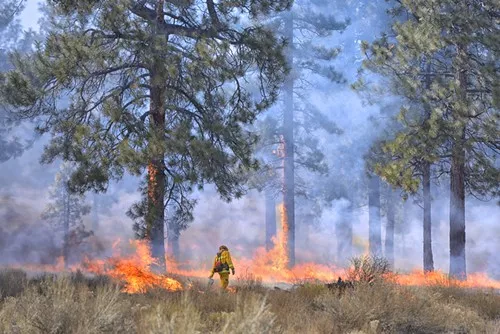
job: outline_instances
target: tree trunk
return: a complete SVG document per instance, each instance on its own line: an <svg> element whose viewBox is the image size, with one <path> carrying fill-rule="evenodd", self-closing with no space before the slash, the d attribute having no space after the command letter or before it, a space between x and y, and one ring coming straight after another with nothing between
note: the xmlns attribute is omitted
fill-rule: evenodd
<svg viewBox="0 0 500 334"><path fill-rule="evenodd" d="M96 232L98 230L99 226L99 201L97 193L94 193L93 196L92 216L92 231Z"/></svg>
<svg viewBox="0 0 500 334"><path fill-rule="evenodd" d="M285 154L284 161L284 209L285 221L288 226L287 240L288 254L288 267L293 267L295 264L295 206L294 193L295 189L294 166L294 110L293 93L294 81L291 73L286 80L284 85L285 95L284 124L283 128L284 150ZM285 33L290 43L288 50L288 56L289 66L293 66L293 56L292 52L293 48L293 19L292 14L290 11L285 20Z"/></svg>
<svg viewBox="0 0 500 334"><path fill-rule="evenodd" d="M177 262L179 262L180 258L180 252L179 237L180 237L179 233L174 231L170 232L170 229L168 232L168 246L167 244L168 255L172 261Z"/></svg>
<svg viewBox="0 0 500 334"><path fill-rule="evenodd" d="M403 206L403 220L401 224L399 224L399 228L401 236L401 243L397 245L399 246L400 244L401 248L401 256L402 258L406 258L408 254L407 255L408 251L406 243L406 237L409 232L411 229L411 225L412 221L411 218L412 214L411 203L411 197L410 197L404 201Z"/></svg>
<svg viewBox="0 0 500 334"><path fill-rule="evenodd" d="M353 236L352 221L352 203L350 203L341 217L339 221L336 226L337 248L337 258L338 264L343 266L347 264L348 260L352 257L352 240Z"/></svg>
<svg viewBox="0 0 500 334"><path fill-rule="evenodd" d="M431 164L426 161L423 165L422 170L423 174L422 178L423 188L423 262L424 272L430 272L434 271L433 255L432 248L432 232L431 209L431 192L430 188ZM431 88L431 72L432 68L430 59L427 59L426 70L425 89L430 90ZM431 116L431 110L430 106L427 102L424 107L425 111L425 121L428 122ZM428 127L427 123L426 127Z"/></svg>
<svg viewBox="0 0 500 334"><path fill-rule="evenodd" d="M387 192L387 222L386 226L385 247L385 256L389 263L392 269L394 267L394 245L395 223L395 200L394 191L390 185Z"/></svg>
<svg viewBox="0 0 500 334"><path fill-rule="evenodd" d="M63 253L64 267L66 268L68 267L69 255L69 250L70 246L69 241L69 236L70 214L70 195L69 191L65 185L64 202L64 209L63 232Z"/></svg>
<svg viewBox="0 0 500 334"><path fill-rule="evenodd" d="M434 271L434 267L432 247L432 236L431 209L431 201L430 178L430 163L425 163L423 167L423 262L424 272L430 272Z"/></svg>
<svg viewBox="0 0 500 334"><path fill-rule="evenodd" d="M274 195L271 190L265 190L265 202L266 200L265 207L266 211L265 222L265 245L267 251L271 250L274 246L273 240L276 236L276 204L275 200Z"/></svg>
<svg viewBox="0 0 500 334"><path fill-rule="evenodd" d="M146 220L146 238L150 241L151 254L155 261L155 263L151 269L160 272L166 272L164 231L165 215L164 201L165 199L165 166L164 162L165 154L164 144L165 138L165 112L164 103L165 95L164 80L163 76L165 72L161 57L155 55L150 73L150 108L149 112L150 124L150 129L152 136L149 144L151 157L148 166L148 192L147 196L148 208ZM163 0L157 1L157 17L158 21L163 21Z"/></svg>
<svg viewBox="0 0 500 334"><path fill-rule="evenodd" d="M450 177L450 276L460 279L466 280L466 260L465 247L466 243L465 222L465 150L464 146L465 140L465 125L460 125L459 131L454 138L452 144L452 151ZM466 48L462 43L457 46L457 60L456 79L458 83L458 97L460 104L465 105L467 104L466 90L467 86L466 77ZM464 122L461 114L465 112L457 107L453 112L453 120L460 124Z"/></svg>
<svg viewBox="0 0 500 334"><path fill-rule="evenodd" d="M369 194L368 198L369 210L369 254L372 256L382 256L381 241L381 231L380 208L380 181L378 176L372 175L369 179Z"/></svg>
<svg viewBox="0 0 500 334"><path fill-rule="evenodd" d="M455 278L466 279L466 263L465 246L466 242L465 223L465 202L464 179L464 160L465 156L463 147L458 143L454 143L453 146L451 166L450 185L450 275Z"/></svg>

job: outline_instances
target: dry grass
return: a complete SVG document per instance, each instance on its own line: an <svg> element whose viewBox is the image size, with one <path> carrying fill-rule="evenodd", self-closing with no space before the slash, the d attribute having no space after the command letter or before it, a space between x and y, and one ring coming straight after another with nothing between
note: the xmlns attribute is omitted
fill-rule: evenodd
<svg viewBox="0 0 500 334"><path fill-rule="evenodd" d="M205 284L193 282L189 291L171 293L163 290L151 291L146 294L128 295L120 292L120 287L102 277L88 278L79 273L65 277L47 276L29 280L22 271L5 271L0 273L0 289L2 296L0 303L0 333L199 333L499 333L500 323L500 295L493 291L474 291L455 288L423 287L401 287L378 280L361 283L339 295L320 284L305 284L289 291L264 288L258 279L248 275L248 281L242 280L234 282L237 293L221 293L216 289L208 290Z"/></svg>
<svg viewBox="0 0 500 334"><path fill-rule="evenodd" d="M355 257L351 259L351 267L347 273L347 278L349 281L362 282L370 283L381 278L384 274L390 273L390 265L388 261L383 257L371 256L363 256L359 257Z"/></svg>

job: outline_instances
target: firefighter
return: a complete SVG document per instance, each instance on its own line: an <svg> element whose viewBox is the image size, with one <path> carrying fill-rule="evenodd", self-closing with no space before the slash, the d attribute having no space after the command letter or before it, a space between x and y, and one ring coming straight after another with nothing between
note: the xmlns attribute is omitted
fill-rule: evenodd
<svg viewBox="0 0 500 334"><path fill-rule="evenodd" d="M221 245L217 254L214 261L213 267L211 271L210 279L213 277L214 273L219 273L221 285L222 289L226 289L229 283L229 275L231 270L232 274L235 275L235 270L231 258L229 251L227 246Z"/></svg>

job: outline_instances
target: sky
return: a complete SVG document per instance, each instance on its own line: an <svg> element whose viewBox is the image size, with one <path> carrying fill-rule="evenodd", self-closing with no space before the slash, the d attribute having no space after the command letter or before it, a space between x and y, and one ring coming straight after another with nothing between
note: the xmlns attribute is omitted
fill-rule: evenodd
<svg viewBox="0 0 500 334"><path fill-rule="evenodd" d="M26 28L24 29L28 29L30 28L34 30L38 30L38 26L37 22L40 17L41 16L39 10L38 12L38 7L40 2L37 0L26 0L26 5L25 9L20 16L21 24Z"/></svg>
<svg viewBox="0 0 500 334"><path fill-rule="evenodd" d="M188 230L181 235L181 249L189 250L189 256L201 261L221 243L234 245L236 257L246 255L264 242L264 202L262 194L252 191L242 199L227 203L219 199L213 187L207 186L204 192L195 194L199 200L194 212L195 219ZM332 153L340 142L350 146L358 168L363 168L362 155L377 133L369 119L380 116L378 106L367 106L359 96L349 88L349 84L342 86L321 81L310 94L311 102L345 131L344 135L336 137L321 136L320 143L324 149L330 164L334 164L336 157ZM2 200L9 201L19 220L30 220L38 229L41 223L40 215L48 201L48 190L57 171L57 164L42 167L38 161L47 137L39 139L22 157L7 162L1 167L5 172L0 174L0 195L8 195ZM485 266L500 276L500 266L495 256L500 250L498 240L500 233L497 220L500 216L500 207L492 203L469 201L467 211L468 264L474 270L484 270ZM106 206L106 210L100 214L101 235L110 240L116 237L133 238L132 222L125 214L131 204L139 199L137 178L127 177L122 181L112 184L109 196L114 198ZM328 41L334 45L342 45L345 51L334 65L343 72L350 83L355 80L360 58L357 49L357 40L375 36L377 29L381 30L384 22L378 22L378 27L362 27L367 24L363 22L347 27L345 33L333 35ZM404 234L396 236L396 266L406 271L422 265L421 247L422 243L421 210L417 205L411 205L411 218ZM316 255L315 261L329 262L336 258L335 249L335 225L342 217L343 202L336 201L322 212L319 225L311 233ZM449 200L445 192L436 195L433 208L433 217L439 226L435 234L434 247L436 268L446 271L448 266L447 208ZM357 209L353 217L355 234L362 244L367 238L368 207L364 206ZM25 28L37 29L37 22L40 17L37 0L27 0L26 8L20 16L21 22ZM35 248L24 259L37 262L42 260ZM35 244L41 246L53 243L45 238ZM18 248L9 248L8 254L20 254ZM11 213L0 206L0 217ZM311 178L311 182L322 182L321 178ZM300 246L308 247L304 242L298 241ZM86 223L90 224L90 217L86 217ZM22 237L30 241L31 235ZM492 232L483 236L484 230Z"/></svg>

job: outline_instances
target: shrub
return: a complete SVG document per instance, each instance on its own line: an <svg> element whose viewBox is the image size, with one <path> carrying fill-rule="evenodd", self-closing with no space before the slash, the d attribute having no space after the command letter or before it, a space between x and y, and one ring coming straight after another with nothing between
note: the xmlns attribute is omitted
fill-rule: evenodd
<svg viewBox="0 0 500 334"><path fill-rule="evenodd" d="M265 289L262 283L262 279L248 272L245 272L245 273L237 278L236 282L236 286L237 290L245 290L258 291L263 292Z"/></svg>
<svg viewBox="0 0 500 334"><path fill-rule="evenodd" d="M138 330L139 333L145 333L156 334L165 333L172 334L179 333L192 334L199 333L198 329L200 328L200 312L196 309L195 305L190 297L189 293L185 293L179 303L173 302L169 300L165 300L150 307L143 307L140 311Z"/></svg>
<svg viewBox="0 0 500 334"><path fill-rule="evenodd" d="M14 269L6 269L0 271L0 301L7 297L12 297L20 295L24 290L26 286L27 281L27 277L26 273L20 270Z"/></svg>
<svg viewBox="0 0 500 334"><path fill-rule="evenodd" d="M227 320L222 330L222 333L246 334L249 333L278 333L280 329L273 325L275 324L276 316L271 312L266 300L266 298L255 294L248 294L245 299L241 298L238 298L236 311L227 316Z"/></svg>
<svg viewBox="0 0 500 334"><path fill-rule="evenodd" d="M359 280L354 289L346 289L342 295L331 290L324 284L306 283L292 290L267 289L256 280L247 279L238 283L243 287L234 293L217 290L204 290L193 284L190 290L174 292L158 289L142 294L127 294L119 292L121 287L110 283L104 278L87 276L81 273L59 278L51 275L29 279L20 270L0 274L1 286L7 286L7 282L25 282L21 284L8 285L14 290L0 304L0 333L193 333L369 333L373 332L396 333L498 333L500 317L500 295L495 291L484 291L445 287L407 287L376 279L381 271L373 279Z"/></svg>
<svg viewBox="0 0 500 334"><path fill-rule="evenodd" d="M44 280L38 285L29 286L18 298L11 297L6 299L0 312L0 333L98 333L103 332L122 333L133 332L133 324L130 319L130 303L124 299L117 287L109 285L98 288L95 292L83 285L74 283L67 277L53 279L49 278Z"/></svg>
<svg viewBox="0 0 500 334"><path fill-rule="evenodd" d="M347 279L350 281L354 281L371 283L376 280L382 278L386 274L390 273L390 265L388 261L383 257L371 256L362 256L360 257L356 257L351 259L351 267L347 273Z"/></svg>

